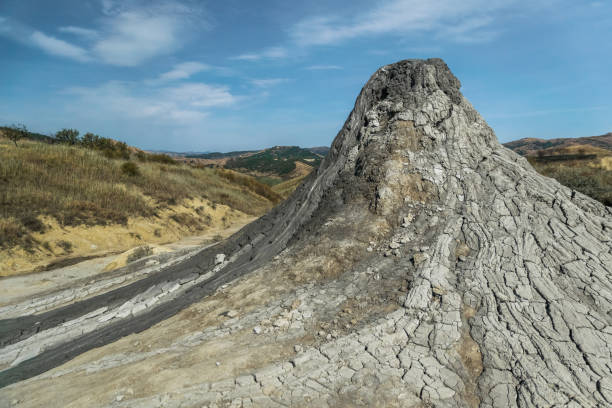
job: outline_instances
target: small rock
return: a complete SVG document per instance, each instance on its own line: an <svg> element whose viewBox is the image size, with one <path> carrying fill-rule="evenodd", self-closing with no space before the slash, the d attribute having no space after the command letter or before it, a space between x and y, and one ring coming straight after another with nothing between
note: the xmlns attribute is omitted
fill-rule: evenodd
<svg viewBox="0 0 612 408"><path fill-rule="evenodd" d="M238 311L234 310L230 310L226 312L225 315L230 318L233 318L239 315Z"/></svg>
<svg viewBox="0 0 612 408"><path fill-rule="evenodd" d="M322 337L324 337L326 335L325 331L322 330L318 332L318 335Z"/></svg>
<svg viewBox="0 0 612 408"><path fill-rule="evenodd" d="M439 295L439 296L447 294L447 291L445 289L438 287L434 287L433 286L432 291L435 295Z"/></svg>
<svg viewBox="0 0 612 408"><path fill-rule="evenodd" d="M394 249L392 252L393 255L396 256L400 256L401 253L400 253L399 249Z"/></svg>
<svg viewBox="0 0 612 408"><path fill-rule="evenodd" d="M415 266L417 266L421 264L427 259L429 258L428 254L424 253L420 252L422 253L416 253L413 255L413 259Z"/></svg>
<svg viewBox="0 0 612 408"><path fill-rule="evenodd" d="M221 253L215 256L215 265L217 265L221 264L225 261L226 255Z"/></svg>
<svg viewBox="0 0 612 408"><path fill-rule="evenodd" d="M301 353L303 351L303 347L299 344L294 346L294 351L297 353Z"/></svg>
<svg viewBox="0 0 612 408"><path fill-rule="evenodd" d="M289 326L290 322L286 319L282 318L279 318L273 322L273 326L276 327L285 327Z"/></svg>
<svg viewBox="0 0 612 408"><path fill-rule="evenodd" d="M372 252L373 250L373 248L369 246L366 248L367 253L368 252Z"/></svg>
<svg viewBox="0 0 612 408"><path fill-rule="evenodd" d="M116 399L117 402L119 402L123 400L124 398L124 396L122 395L117 395L115 399Z"/></svg>
<svg viewBox="0 0 612 408"><path fill-rule="evenodd" d="M392 249L396 249L400 248L401 245L397 242L394 241L389 244L389 248Z"/></svg>
<svg viewBox="0 0 612 408"><path fill-rule="evenodd" d="M256 334L260 334L262 332L262 328L260 326L256 326L253 328L253 332Z"/></svg>
<svg viewBox="0 0 612 408"><path fill-rule="evenodd" d="M327 340L331 340L332 339L332 335L331 334L327 334L326 339Z"/></svg>
<svg viewBox="0 0 612 408"><path fill-rule="evenodd" d="M215 363L217 367L221 365L221 363L219 362L217 362Z"/></svg>
<svg viewBox="0 0 612 408"><path fill-rule="evenodd" d="M16 399L14 399L11 401L11 405L17 405L20 401Z"/></svg>

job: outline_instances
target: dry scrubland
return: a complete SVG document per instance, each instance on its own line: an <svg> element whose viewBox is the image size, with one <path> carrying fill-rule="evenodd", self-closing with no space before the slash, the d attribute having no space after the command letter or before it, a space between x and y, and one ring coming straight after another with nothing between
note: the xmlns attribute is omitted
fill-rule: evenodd
<svg viewBox="0 0 612 408"><path fill-rule="evenodd" d="M554 178L562 184L581 192L603 203L608 206L612 206L612 151L606 149L585 145L576 145L568 147L542 150L538 155L528 157L529 161L538 172L548 177Z"/></svg>
<svg viewBox="0 0 612 408"><path fill-rule="evenodd" d="M281 196L268 187L247 176L226 170L191 167L175 163L166 156L131 153L128 159L109 158L104 152L62 144L52 144L23 140L16 146L6 139L0 138L0 276L16 273L20 269L57 257L81 256L100 251L100 243L104 246L104 236L121 230L127 239L115 239L115 245L106 245L107 250L125 250L144 241L168 242L186 235L193 235L212 227L228 225L238 220L260 215L281 200ZM90 238L91 243L77 251L79 241ZM30 258L29 262L15 264L16 259L25 257Z"/></svg>

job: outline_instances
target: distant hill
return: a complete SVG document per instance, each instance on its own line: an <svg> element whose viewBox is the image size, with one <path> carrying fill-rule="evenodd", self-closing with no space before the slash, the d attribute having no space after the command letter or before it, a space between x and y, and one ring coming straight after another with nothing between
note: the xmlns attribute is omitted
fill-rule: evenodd
<svg viewBox="0 0 612 408"><path fill-rule="evenodd" d="M256 150L252 150L250 151L235 151L223 153L221 152L192 153L183 154L184 157L188 158L211 159L219 159L236 157L241 156L247 154L259 152Z"/></svg>
<svg viewBox="0 0 612 408"><path fill-rule="evenodd" d="M27 131L26 135L26 139L42 142L51 143L56 143L57 141L54 137L34 132ZM0 136L4 135L5 131L9 129L8 127L4 126L0 126Z"/></svg>
<svg viewBox="0 0 612 408"><path fill-rule="evenodd" d="M299 162L311 168L318 167L323 157L322 155L314 153L307 149L301 148L297 146L276 146L256 153L234 157L230 158L225 164L226 168L249 172L259 175L266 176L273 176L279 177L285 180L289 179L297 169L296 162Z"/></svg>
<svg viewBox="0 0 612 408"><path fill-rule="evenodd" d="M561 183L596 199L608 206L612 206L612 132L605 135L576 138L554 139L547 140L543 139L526 138L503 144L507 147L522 155L527 157L532 166L541 174L555 179Z"/></svg>
<svg viewBox="0 0 612 408"><path fill-rule="evenodd" d="M307 150L312 151L310 152L324 156L325 156L329 153L330 147L326 146L319 146L315 147L307 148Z"/></svg>
<svg viewBox="0 0 612 408"><path fill-rule="evenodd" d="M572 138L543 139L535 138L525 138L503 144L504 146L524 156L533 156L538 154L537 152L541 150L548 150L558 148L566 148L575 145L586 145L609 150L612 150L612 132L599 136Z"/></svg>
<svg viewBox="0 0 612 408"><path fill-rule="evenodd" d="M170 154L177 160L195 166L226 168L255 177L260 182L273 186L283 183L280 192L284 196L288 196L298 184L297 179L301 180L313 170L319 166L322 160L329 152L329 148L324 146L307 148L296 146L277 146L260 150L250 150L225 152L197 153L180 153Z"/></svg>

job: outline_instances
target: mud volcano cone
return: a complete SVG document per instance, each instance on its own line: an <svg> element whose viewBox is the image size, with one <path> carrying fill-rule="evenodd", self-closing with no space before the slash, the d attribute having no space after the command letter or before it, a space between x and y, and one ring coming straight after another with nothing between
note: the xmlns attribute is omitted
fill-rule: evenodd
<svg viewBox="0 0 612 408"><path fill-rule="evenodd" d="M172 315L194 304L206 305L208 296L228 282L263 294L218 331L203 327L180 347L206 350L210 338L244 339L236 349L250 364L235 363L232 370L175 390L151 391L124 403L128 406L186 406L208 404L235 406L424 406L455 407L562 406L591 407L612 405L612 214L610 208L536 173L526 160L500 145L492 130L460 92L460 83L441 59L403 61L380 68L367 82L323 163L287 201L222 244L157 269L135 283L66 306L35 313L25 304L4 310L4 348L0 352L7 369L0 373L8 394L63 386L40 374L93 347L111 351L112 341L134 332L149 333L154 323L171 325ZM84 357L80 367L95 376L105 370L119 370L120 364L103 368L97 357ZM77 319L85 331L58 330L60 323ZM242 306L246 300L230 290L225 300ZM72 367L62 372L67 381L80 372ZM42 335L53 331L53 341Z"/></svg>

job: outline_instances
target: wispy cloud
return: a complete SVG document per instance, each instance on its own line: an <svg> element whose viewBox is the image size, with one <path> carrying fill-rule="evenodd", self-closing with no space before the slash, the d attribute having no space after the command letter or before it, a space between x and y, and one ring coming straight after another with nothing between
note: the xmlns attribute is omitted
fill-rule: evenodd
<svg viewBox="0 0 612 408"><path fill-rule="evenodd" d="M184 124L202 120L208 116L210 109L230 106L235 104L242 98L231 93L228 87L201 83L185 83L177 86L167 87L147 87L135 82L110 81L99 86L93 87L72 87L63 91L77 99L70 105L72 110L93 114L97 112L111 118L145 119L157 122Z"/></svg>
<svg viewBox="0 0 612 408"><path fill-rule="evenodd" d="M92 46L92 52L96 57L109 64L123 66L136 66L154 57L170 53L182 47L191 30L195 28L196 19L204 18L201 10L179 2L161 1L144 3L131 1L122 2L104 1L103 10L107 16L102 21L102 37ZM200 28L208 26L203 19L198 25Z"/></svg>
<svg viewBox="0 0 612 408"><path fill-rule="evenodd" d="M31 34L30 38L31 44L41 49L49 54L68 58L83 62L92 60L91 59L86 50L80 47L74 45L67 42L45 34L38 31L36 31Z"/></svg>
<svg viewBox="0 0 612 408"><path fill-rule="evenodd" d="M59 32L71 34L82 37L86 39L96 39L99 35L98 31L91 29L81 27L73 26L65 26L58 29Z"/></svg>
<svg viewBox="0 0 612 408"><path fill-rule="evenodd" d="M272 78L268 79L252 79L250 82L255 86L261 88L267 88L279 85L280 84L285 83L289 81L289 79L285 78Z"/></svg>
<svg viewBox="0 0 612 408"><path fill-rule="evenodd" d="M29 27L16 21L3 18L0 33L22 43L39 48L52 55L64 57L83 62L90 61L100 61L108 64L122 66L135 66L158 56L171 53L181 48L188 39L197 31L209 27L200 7L189 6L181 1L159 0L155 1L133 0L120 1L102 0L103 17L97 21L96 27L63 26L58 28L59 33L76 37L77 42L73 43Z"/></svg>
<svg viewBox="0 0 612 408"><path fill-rule="evenodd" d="M340 66L336 65L314 65L306 67L305 68L305 69L310 70L339 70L344 69Z"/></svg>
<svg viewBox="0 0 612 408"><path fill-rule="evenodd" d="M414 32L428 32L451 41L486 41L495 37L492 14L500 11L516 2L515 0L506 1L498 0L466 0L462 1L448 0L427 1L417 0L389 0L369 10L350 16L315 16L304 19L291 28L290 33L292 40L303 46L338 44L345 41L364 36L388 34L404 34Z"/></svg>
<svg viewBox="0 0 612 408"><path fill-rule="evenodd" d="M286 48L282 47L269 47L259 52L242 54L231 58L237 60L252 61L256 61L264 59L280 59L288 57L288 52Z"/></svg>
<svg viewBox="0 0 612 408"><path fill-rule="evenodd" d="M174 66L173 69L160 75L158 79L160 81L168 81L186 79L197 73L207 70L211 68L209 65L203 63L197 62L184 62Z"/></svg>

